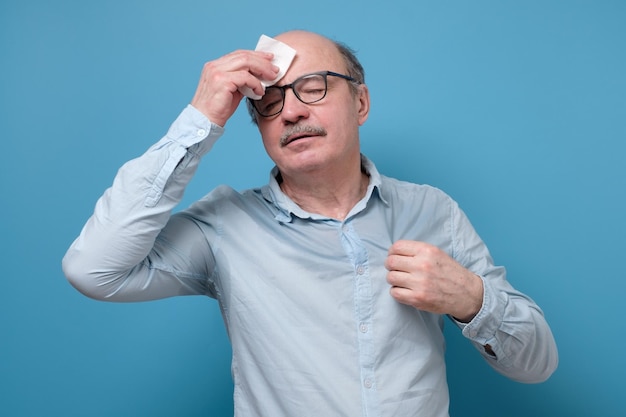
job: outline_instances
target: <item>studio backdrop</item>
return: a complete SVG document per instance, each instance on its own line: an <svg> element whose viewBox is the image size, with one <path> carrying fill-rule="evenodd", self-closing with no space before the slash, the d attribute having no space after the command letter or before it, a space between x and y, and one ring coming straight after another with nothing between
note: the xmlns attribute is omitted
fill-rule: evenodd
<svg viewBox="0 0 626 417"><path fill-rule="evenodd" d="M15 417L229 416L233 414L229 343L216 302L204 297L175 298L139 304L110 304L84 298L67 283L59 267L63 256L120 166L160 139L193 96L203 64L237 48L253 49L260 34L274 35L295 28L315 31L353 46L364 65L372 100L371 115L361 131L362 149L385 175L441 188L458 201L489 248L497 264L506 265L511 283L537 300L552 327L560 352L560 366L551 379L540 385L512 383L489 368L451 322L446 321L447 357L452 417L620 416L626 367L623 310L626 279L623 266L626 204L626 3L622 1L457 1L278 1L138 0L82 1L4 0L0 5L0 121L3 155L0 167L0 236L3 273L0 295L0 416ZM212 152L206 156L185 195L181 209L222 183L240 190L265 184L272 166L263 149L258 133L241 105Z"/></svg>

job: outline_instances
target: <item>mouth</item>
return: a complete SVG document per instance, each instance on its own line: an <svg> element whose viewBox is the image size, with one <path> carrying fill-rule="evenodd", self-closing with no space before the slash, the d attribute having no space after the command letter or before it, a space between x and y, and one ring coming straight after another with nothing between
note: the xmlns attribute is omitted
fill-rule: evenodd
<svg viewBox="0 0 626 417"><path fill-rule="evenodd" d="M291 143L299 140L302 139L308 138L313 136L314 135L306 134L302 134L298 135L295 135L288 137L283 141L281 141L282 146L286 146Z"/></svg>
<svg viewBox="0 0 626 417"><path fill-rule="evenodd" d="M288 145L296 141L312 137L326 136L327 132L323 128L314 126L307 126L295 125L284 132L280 139L280 145L283 147Z"/></svg>

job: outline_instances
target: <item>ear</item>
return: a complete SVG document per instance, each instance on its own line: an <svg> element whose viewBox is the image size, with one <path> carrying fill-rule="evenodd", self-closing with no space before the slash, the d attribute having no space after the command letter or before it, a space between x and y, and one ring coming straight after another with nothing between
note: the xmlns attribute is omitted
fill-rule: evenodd
<svg viewBox="0 0 626 417"><path fill-rule="evenodd" d="M370 107L370 99L369 90L365 84L358 85L358 90L356 98L357 112L359 126L362 126L368 118Z"/></svg>

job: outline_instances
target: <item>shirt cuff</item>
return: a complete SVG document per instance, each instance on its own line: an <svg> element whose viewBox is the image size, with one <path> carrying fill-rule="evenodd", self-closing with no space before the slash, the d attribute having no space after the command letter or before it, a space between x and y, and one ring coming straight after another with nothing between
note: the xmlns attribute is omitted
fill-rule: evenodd
<svg viewBox="0 0 626 417"><path fill-rule="evenodd" d="M504 316L504 312L506 304L506 299L503 299L499 292L494 290L482 276L484 291L483 296L483 304L481 308L474 318L469 323L463 323L453 319L462 331L462 334L467 338L482 345L487 344L495 338L497 331L501 324Z"/></svg>
<svg viewBox="0 0 626 417"><path fill-rule="evenodd" d="M151 148L151 152L164 152L165 157L160 169L154 178L145 201L145 207L154 207L161 199L167 182L177 168L181 166L181 162L188 155L199 158L206 154L224 132L224 128L212 122L202 113L191 105L186 107L172 124L166 135Z"/></svg>
<svg viewBox="0 0 626 417"><path fill-rule="evenodd" d="M193 106L189 104L172 124L166 136L161 142L173 141L189 150L193 145L199 145L192 150L198 155L202 156L208 152L217 140L224 132L224 128L212 122L202 113Z"/></svg>

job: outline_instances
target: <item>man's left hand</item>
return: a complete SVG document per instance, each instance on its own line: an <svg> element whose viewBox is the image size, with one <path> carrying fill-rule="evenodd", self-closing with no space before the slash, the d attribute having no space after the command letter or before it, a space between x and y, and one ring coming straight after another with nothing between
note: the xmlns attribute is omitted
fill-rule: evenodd
<svg viewBox="0 0 626 417"><path fill-rule="evenodd" d="M482 279L462 266L446 253L435 246L419 241L399 240L391 246L384 266L388 269L387 280L391 286L390 293L392 297L401 303L413 306L418 309L440 314L448 314L462 322L469 322L478 312L482 306L483 296L483 284Z"/></svg>

